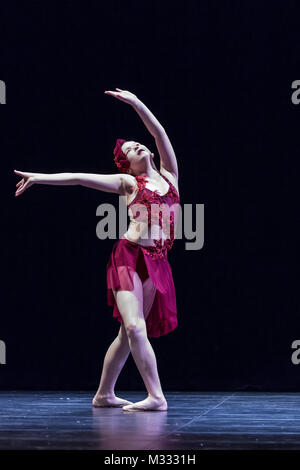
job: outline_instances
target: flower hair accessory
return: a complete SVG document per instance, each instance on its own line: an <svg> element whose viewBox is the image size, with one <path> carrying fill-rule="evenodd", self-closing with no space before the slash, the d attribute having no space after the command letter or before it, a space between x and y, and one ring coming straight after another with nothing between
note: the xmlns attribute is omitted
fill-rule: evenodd
<svg viewBox="0 0 300 470"><path fill-rule="evenodd" d="M114 160L118 168L119 172L124 173L128 173L128 170L130 166L130 163L127 157L121 149L122 145L127 141L123 139L117 139L115 147L113 152L114 154Z"/></svg>

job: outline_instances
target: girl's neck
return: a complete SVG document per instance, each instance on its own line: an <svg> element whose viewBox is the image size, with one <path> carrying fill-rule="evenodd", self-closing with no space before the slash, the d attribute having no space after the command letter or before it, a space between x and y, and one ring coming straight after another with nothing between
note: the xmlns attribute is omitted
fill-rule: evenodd
<svg viewBox="0 0 300 470"><path fill-rule="evenodd" d="M147 177L153 180L158 180L158 178L157 177L160 172L157 169L154 163L154 162L150 161L152 162L147 165L147 168L138 175L135 176L146 175L147 175Z"/></svg>

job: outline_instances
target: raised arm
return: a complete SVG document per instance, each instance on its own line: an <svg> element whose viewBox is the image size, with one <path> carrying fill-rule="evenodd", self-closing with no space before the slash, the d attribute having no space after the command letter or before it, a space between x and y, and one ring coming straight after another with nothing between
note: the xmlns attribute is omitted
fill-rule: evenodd
<svg viewBox="0 0 300 470"><path fill-rule="evenodd" d="M176 155L166 132L164 128L154 115L143 102L132 93L126 90L122 90L116 87L117 92L111 91L105 91L106 94L109 94L131 105L140 117L148 130L155 139L155 141L160 157L160 169L163 168L173 174L176 179L178 179L178 167Z"/></svg>
<svg viewBox="0 0 300 470"><path fill-rule="evenodd" d="M107 192L111 192L124 195L132 192L136 186L136 180L132 175L124 174L108 174L76 173L56 173L52 174L23 172L14 170L16 174L21 176L22 178L16 185L18 188L15 194L17 196L21 194L33 184L67 185L79 185Z"/></svg>

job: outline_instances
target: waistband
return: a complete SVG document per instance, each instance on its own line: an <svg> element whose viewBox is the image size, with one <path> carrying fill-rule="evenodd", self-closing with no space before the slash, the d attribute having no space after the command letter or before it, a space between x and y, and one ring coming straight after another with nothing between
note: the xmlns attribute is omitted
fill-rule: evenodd
<svg viewBox="0 0 300 470"><path fill-rule="evenodd" d="M119 240L125 240L129 243L133 244L133 245L141 247L141 248L145 254L149 255L151 258L156 259L162 259L167 260L167 248L158 244L151 246L145 246L140 244L136 242L134 242L128 239L124 236Z"/></svg>

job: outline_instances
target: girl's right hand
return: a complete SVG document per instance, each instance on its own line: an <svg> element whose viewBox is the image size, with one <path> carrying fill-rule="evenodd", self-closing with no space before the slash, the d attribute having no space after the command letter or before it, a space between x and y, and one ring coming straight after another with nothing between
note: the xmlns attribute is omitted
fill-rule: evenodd
<svg viewBox="0 0 300 470"><path fill-rule="evenodd" d="M35 173L23 172L15 170L14 169L15 174L19 175L23 178L15 185L19 188L16 191L15 196L17 196L21 194L32 185L34 184L34 179Z"/></svg>

